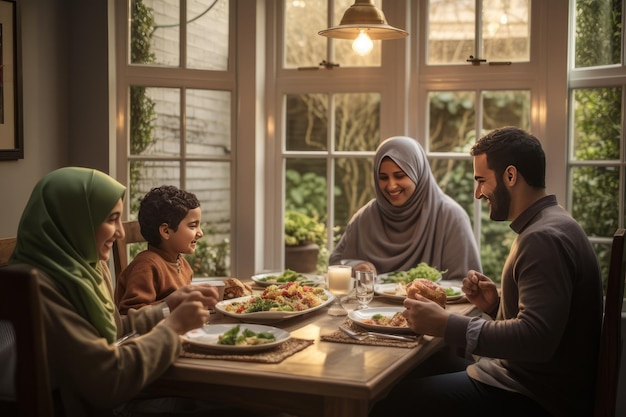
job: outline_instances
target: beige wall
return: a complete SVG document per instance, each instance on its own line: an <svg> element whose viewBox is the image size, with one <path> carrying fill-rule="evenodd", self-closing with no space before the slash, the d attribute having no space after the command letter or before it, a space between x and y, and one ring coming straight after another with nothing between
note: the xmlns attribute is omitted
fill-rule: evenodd
<svg viewBox="0 0 626 417"><path fill-rule="evenodd" d="M50 171L69 164L87 166L107 170L108 166L109 129L108 124L107 2L103 0L85 2L80 0L18 0L21 7L24 149L25 158L17 161L0 161L0 237L12 236L16 234L20 216L35 183L44 175Z"/></svg>

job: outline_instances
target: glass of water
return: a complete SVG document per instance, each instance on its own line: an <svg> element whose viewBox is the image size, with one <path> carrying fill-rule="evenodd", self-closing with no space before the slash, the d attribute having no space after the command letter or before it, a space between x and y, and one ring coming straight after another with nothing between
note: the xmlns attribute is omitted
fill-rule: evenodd
<svg viewBox="0 0 626 417"><path fill-rule="evenodd" d="M374 287L376 275L375 275L374 271L370 270L368 271L355 271L356 295L357 300L359 304L358 309L363 309L368 308L369 303L372 301L374 294Z"/></svg>

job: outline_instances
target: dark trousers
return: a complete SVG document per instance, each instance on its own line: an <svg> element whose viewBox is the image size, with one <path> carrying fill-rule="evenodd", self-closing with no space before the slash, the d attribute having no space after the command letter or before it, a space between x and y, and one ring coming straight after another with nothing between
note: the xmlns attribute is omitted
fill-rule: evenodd
<svg viewBox="0 0 626 417"><path fill-rule="evenodd" d="M510 417L534 417L551 416L537 402L521 394L504 390L487 385L470 378L464 370L471 362L456 355L448 349L444 349L431 357L395 386L387 397L375 404L370 413L370 417L402 416L455 417L497 417L505 416Z"/></svg>

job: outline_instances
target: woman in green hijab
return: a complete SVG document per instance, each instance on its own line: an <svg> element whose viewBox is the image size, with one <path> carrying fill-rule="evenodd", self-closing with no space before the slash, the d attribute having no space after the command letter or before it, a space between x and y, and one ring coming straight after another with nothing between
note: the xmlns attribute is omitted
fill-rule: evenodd
<svg viewBox="0 0 626 417"><path fill-rule="evenodd" d="M19 224L16 248L9 263L26 263L43 271L40 286L50 373L53 384L63 398L63 408L67 416L85 416L112 415L114 409L136 396L148 384L160 376L181 353L180 335L205 323L209 316L208 308L213 308L217 300L217 291L211 287L183 288L171 294L161 304L131 311L128 316L120 316L112 300L112 284L107 262L114 240L124 236L121 220L125 187L106 174L92 169L68 167L51 172L35 186ZM139 335L121 344L115 343L117 339L132 330Z"/></svg>

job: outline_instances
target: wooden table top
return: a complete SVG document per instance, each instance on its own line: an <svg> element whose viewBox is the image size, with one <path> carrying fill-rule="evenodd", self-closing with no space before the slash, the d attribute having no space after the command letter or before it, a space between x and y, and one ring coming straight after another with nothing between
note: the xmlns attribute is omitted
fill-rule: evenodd
<svg viewBox="0 0 626 417"><path fill-rule="evenodd" d="M345 316L341 317L330 316L326 307L308 314L269 324L289 331L293 337L313 340L314 344L276 364L257 363L227 360L200 359L181 357L172 365L168 371L147 390L150 394L191 396L200 399L227 402L258 411L281 411L300 416L366 416L373 403L384 396L393 384L443 346L443 339L424 336L416 348L376 346L320 341L320 335L332 333L345 320ZM460 314L473 314L477 310L470 304L449 304L447 308ZM376 296L370 307L402 306L399 302ZM211 316L211 324L239 322L235 319L217 313ZM355 308L356 304L346 303L347 310Z"/></svg>

